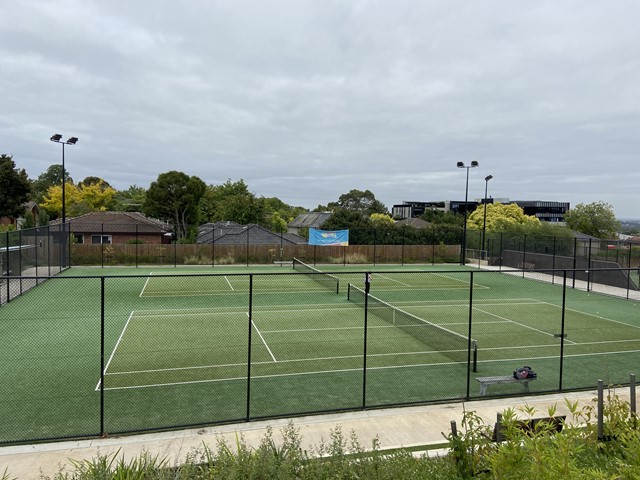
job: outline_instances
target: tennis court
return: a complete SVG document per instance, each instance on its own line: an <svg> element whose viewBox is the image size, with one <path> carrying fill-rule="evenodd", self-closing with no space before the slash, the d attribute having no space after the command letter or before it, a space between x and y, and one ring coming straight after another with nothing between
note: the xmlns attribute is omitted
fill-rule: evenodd
<svg viewBox="0 0 640 480"><path fill-rule="evenodd" d="M365 311L365 272L342 266L323 266L323 273L298 264L294 270L271 267L251 272L241 268L206 270L76 269L49 280L0 308L0 374L4 382L0 413L5 420L0 443L137 431L370 407L466 399L479 396L475 376L504 375L525 364L537 370L539 379L530 386L533 393L592 387L599 377L610 383L625 383L640 359L640 323L635 302L498 273L438 267L382 268L370 273L370 294ZM505 385L491 394L510 395L522 393L518 385Z"/></svg>

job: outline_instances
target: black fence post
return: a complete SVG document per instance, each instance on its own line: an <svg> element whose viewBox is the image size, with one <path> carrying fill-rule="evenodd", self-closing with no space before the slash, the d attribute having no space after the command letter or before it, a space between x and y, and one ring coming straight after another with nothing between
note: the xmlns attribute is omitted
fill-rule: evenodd
<svg viewBox="0 0 640 480"><path fill-rule="evenodd" d="M18 230L18 271L20 276L19 283L19 287L20 295L24 294L23 293L23 283L22 256L22 248L23 244L22 237L22 230Z"/></svg>
<svg viewBox="0 0 640 480"><path fill-rule="evenodd" d="M247 383L246 406L246 420L249 421L251 417L250 413L251 395L250 397L251 389L251 369L252 351L251 347L252 343L252 309L253 287L253 274L249 274L249 286L248 325L248 336L247 351L248 355L247 360Z"/></svg>
<svg viewBox="0 0 640 480"><path fill-rule="evenodd" d="M565 333L565 325L566 303L567 277L567 272L565 269L563 273L562 304L561 315L560 353L559 380L559 384L558 388L561 392L563 388L563 373L564 355Z"/></svg>
<svg viewBox="0 0 640 480"><path fill-rule="evenodd" d="M362 409L366 409L366 393L367 371L367 348L368 310L369 282L364 285L366 289L364 301L364 331L363 358L363 378L362 401ZM370 274L366 273L365 275L368 280Z"/></svg>
<svg viewBox="0 0 640 480"><path fill-rule="evenodd" d="M51 226L47 226L47 255L47 259L48 275L50 278L51 274L51 236L52 238L51 231Z"/></svg>
<svg viewBox="0 0 640 480"><path fill-rule="evenodd" d="M526 254L527 238L527 236L525 233L523 236L523 248L522 265L521 267L523 271L522 274L523 279L525 276Z"/></svg>
<svg viewBox="0 0 640 480"><path fill-rule="evenodd" d="M466 399L469 400L470 398L470 384L471 380L472 360L471 356L472 346L472 328L473 306L473 294L474 276L474 272L472 271L468 273L470 273L469 300L469 306L468 329L468 339L467 372Z"/></svg>
<svg viewBox="0 0 640 480"><path fill-rule="evenodd" d="M404 266L405 250L406 231L403 227L402 232L402 238L401 257L401 265L403 265Z"/></svg>
<svg viewBox="0 0 640 480"><path fill-rule="evenodd" d="M247 232L246 239L246 265L248 268L249 264L249 240L250 236L249 229L250 231L250 226L247 226L246 231Z"/></svg>
<svg viewBox="0 0 640 480"><path fill-rule="evenodd" d="M500 242L499 253L500 251L499 258L499 271L503 270L502 269L503 259L504 252L503 247L503 233L500 233Z"/></svg>
<svg viewBox="0 0 640 480"><path fill-rule="evenodd" d="M554 235L553 240L552 259L552 284L555 284L555 272L556 252L556 238Z"/></svg>
<svg viewBox="0 0 640 480"><path fill-rule="evenodd" d="M212 260L211 258L212 267L215 267L215 224L212 224Z"/></svg>
<svg viewBox="0 0 640 480"><path fill-rule="evenodd" d="M100 419L100 436L103 436L105 432L104 425L104 385L105 377L104 373L105 367L105 276L100 277L101 293L101 303L100 344L100 405L99 417Z"/></svg>
<svg viewBox="0 0 640 480"><path fill-rule="evenodd" d="M104 268L104 244L103 240L104 236L104 225L102 222L101 227L101 237L100 241L101 259L101 267Z"/></svg>
<svg viewBox="0 0 640 480"><path fill-rule="evenodd" d="M9 233L7 230L6 235L6 272L7 276L11 276L11 265L10 254L9 237ZM6 290L7 296L6 303L10 302L10 286L11 280L7 277L6 286Z"/></svg>
<svg viewBox="0 0 640 480"><path fill-rule="evenodd" d="M577 263L577 238L578 237L574 238L573 261L573 265L572 284L572 288L576 289L575 288L576 267Z"/></svg>
<svg viewBox="0 0 640 480"><path fill-rule="evenodd" d="M139 241L138 228L138 224L136 224L135 227L135 265L137 269L139 265Z"/></svg>
<svg viewBox="0 0 640 480"><path fill-rule="evenodd" d="M591 273L591 264L592 244L592 240L590 237L589 242L588 248L587 265L587 292L591 291L590 290L590 286L591 282L590 283Z"/></svg>
<svg viewBox="0 0 640 480"><path fill-rule="evenodd" d="M38 234L39 232L39 228L35 226L34 230L35 234L35 276L38 277L38 265L39 259L38 261L39 240ZM39 282L37 278L36 277L36 286Z"/></svg>

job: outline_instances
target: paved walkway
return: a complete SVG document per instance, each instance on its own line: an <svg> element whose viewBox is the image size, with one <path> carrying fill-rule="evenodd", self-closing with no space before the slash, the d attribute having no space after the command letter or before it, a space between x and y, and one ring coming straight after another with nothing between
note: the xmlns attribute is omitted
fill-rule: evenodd
<svg viewBox="0 0 640 480"><path fill-rule="evenodd" d="M456 420L459 429L464 409L476 411L487 422L494 423L497 413L507 408L528 405L536 407L540 416L547 416L547 407L557 404L559 414L569 414L564 404L565 399L585 405L593 404L597 391L591 391L519 398L482 400L460 403L362 411L336 414L301 417L292 420L295 427L300 429L304 448L309 449L330 438L330 430L339 424L345 435L354 430L363 446L370 445L371 440L378 436L382 449L442 444L445 440L443 436L449 433L451 420ZM278 419L273 420L152 434L29 445L0 447L0 478L6 467L9 478L33 479L41 475L51 476L62 469L71 470L70 459L76 460L91 459L99 454L104 455L118 451L127 460L135 457L144 451L161 458L166 458L174 465L183 460L188 453L207 444L214 448L220 435L225 436L233 446L236 433L241 433L249 445L257 446L269 426L273 427L274 438L279 439L280 430L291 420ZM615 391L624 400L629 400L629 388Z"/></svg>

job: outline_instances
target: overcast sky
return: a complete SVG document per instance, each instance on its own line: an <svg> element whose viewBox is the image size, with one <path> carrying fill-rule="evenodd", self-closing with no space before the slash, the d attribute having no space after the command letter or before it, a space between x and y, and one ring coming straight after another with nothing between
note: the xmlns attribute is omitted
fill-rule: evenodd
<svg viewBox="0 0 640 480"><path fill-rule="evenodd" d="M134 184L146 188L161 173L177 169L213 185L243 179L255 194L310 208L333 201L350 189L370 189L388 208L405 200L464 200L465 170L456 168L456 163L478 161L481 167L469 170L469 200L484 196L485 176L492 174L488 196L518 200L568 201L573 205L601 200L612 204L618 218L640 218L640 2L636 0L491 1L481 0L192 0L180 2L164 0L1 0L0 5L0 151L7 154L34 179L61 158L61 147L48 141L53 133L79 137L78 145L66 148L66 168L75 181L98 175L120 190Z"/></svg>

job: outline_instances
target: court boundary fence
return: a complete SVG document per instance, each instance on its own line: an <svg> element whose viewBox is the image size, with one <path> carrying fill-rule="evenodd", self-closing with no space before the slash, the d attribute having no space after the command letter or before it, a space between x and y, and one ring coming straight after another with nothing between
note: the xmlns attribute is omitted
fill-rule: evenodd
<svg viewBox="0 0 640 480"><path fill-rule="evenodd" d="M187 422L173 425L149 423L142 428L128 429L114 431L106 428L107 404L109 400L105 395L105 363L108 355L105 339L105 328L110 306L105 301L105 284L120 281L125 278L147 277L146 275L118 276L76 276L68 275L56 277L23 277L9 276L4 279L9 282L19 282L36 281L35 285L45 280L66 282L75 279L92 279L99 282L100 302L99 342L100 346L99 361L95 370L100 372L99 409L95 414L95 423L99 426L96 431L86 432L77 432L73 437L89 437L167 429L183 428L220 423L239 422L270 418L326 413L349 410L366 410L386 407L473 400L480 396L472 392L472 372L477 364L478 356L482 359L482 343L476 350L473 346L476 342L471 340L474 321L474 289L478 276L491 274L498 275L509 275L531 279L546 283L557 283L561 291L562 301L562 318L561 331L557 332L559 347L558 386L535 393L548 393L593 388L591 382L567 387L563 384L563 366L565 362L563 354L563 347L566 335L564 321L566 307L564 299L568 291L574 288L639 301L638 291L627 289L615 289L593 282L602 272L596 270L591 273L592 282L579 280L574 283L576 272L568 270L541 271L517 270L513 269L500 272L474 271L454 272L468 275L468 346L466 361L461 363L466 371L466 392L462 398L423 398L418 401L370 404L367 400L367 376L370 372L367 366L367 307L364 308L362 366L362 402L348 408L340 407L317 410L307 410L301 404L299 411L262 415L253 415L251 390L252 382L252 312L255 278L276 275L299 275L293 272L245 274L241 273L223 274L210 273L204 276L245 276L249 278L249 289L246 301L248 314L247 335L246 414L240 418L229 418L221 422L212 421L193 424ZM18 437L8 437L0 431L0 444L31 441L56 440L69 438L54 431L47 435ZM638 276L639 269L626 271L629 278L633 275ZM402 273L408 272L384 270L383 274ZM433 270L426 272L409 272L413 274L439 273ZM335 275L361 273L353 272L335 272ZM174 277L177 275L160 275L160 277ZM451 269L441 273L452 274ZM192 275L185 274L177 276L187 277ZM306 275L315 275L311 271ZM25 432L30 430L25 426Z"/></svg>

